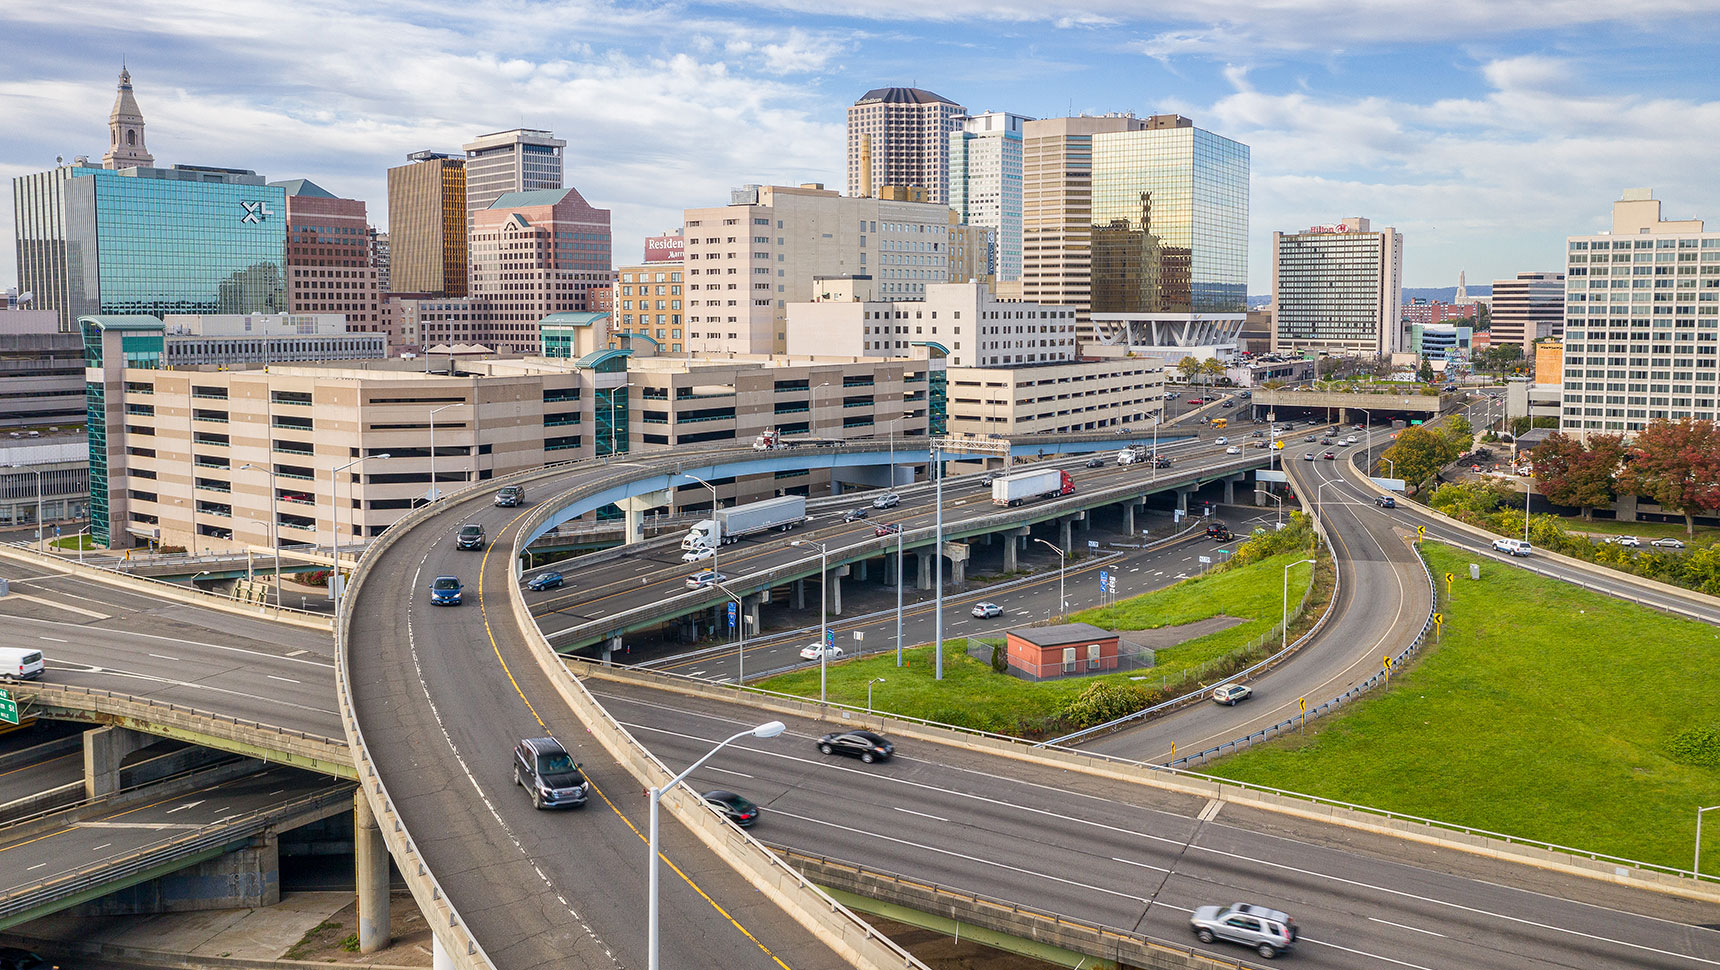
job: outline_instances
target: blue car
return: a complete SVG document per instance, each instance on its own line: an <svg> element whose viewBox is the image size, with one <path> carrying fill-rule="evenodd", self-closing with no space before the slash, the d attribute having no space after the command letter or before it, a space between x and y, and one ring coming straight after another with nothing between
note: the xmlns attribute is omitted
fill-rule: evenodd
<svg viewBox="0 0 1720 970"><path fill-rule="evenodd" d="M559 571L546 571L535 576L527 583L528 589L535 591L543 591L561 587L564 583L564 576Z"/></svg>
<svg viewBox="0 0 1720 970"><path fill-rule="evenodd" d="M443 606L456 606L462 604L462 598L463 586L458 578L454 576L439 576L433 582L430 588L430 600L432 605Z"/></svg>

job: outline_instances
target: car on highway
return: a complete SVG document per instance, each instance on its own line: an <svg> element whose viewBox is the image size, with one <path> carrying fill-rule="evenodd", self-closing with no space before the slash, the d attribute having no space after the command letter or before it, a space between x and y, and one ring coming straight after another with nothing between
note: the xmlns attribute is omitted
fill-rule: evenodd
<svg viewBox="0 0 1720 970"><path fill-rule="evenodd" d="M534 809L583 806L587 799L588 784L579 766L559 741L552 737L524 738L516 745L514 757L514 782L530 793Z"/></svg>
<svg viewBox="0 0 1720 970"><path fill-rule="evenodd" d="M1250 436L1252 438L1261 438L1265 437L1265 432L1257 430L1251 433Z"/></svg>
<svg viewBox="0 0 1720 970"><path fill-rule="evenodd" d="M521 486L511 485L500 488L494 499L494 507L517 507L523 504L526 490Z"/></svg>
<svg viewBox="0 0 1720 970"><path fill-rule="evenodd" d="M0 647L0 680L10 681L42 678L45 667L42 651L32 648Z"/></svg>
<svg viewBox="0 0 1720 970"><path fill-rule="evenodd" d="M835 732L824 735L817 740L817 747L824 755L841 754L857 758L866 763L889 759L893 754L894 748L893 743L877 733L865 730Z"/></svg>
<svg viewBox="0 0 1720 970"><path fill-rule="evenodd" d="M865 508L856 508L848 510L844 513L842 521L845 523L849 523L865 519L869 516L869 511Z"/></svg>
<svg viewBox="0 0 1720 970"><path fill-rule="evenodd" d="M1225 436L1219 436L1214 439L1214 444L1224 445L1228 443L1228 438Z"/></svg>
<svg viewBox="0 0 1720 970"><path fill-rule="evenodd" d="M1319 444L1330 446L1335 443L1334 439L1330 437L1321 437L1319 440Z"/></svg>
<svg viewBox="0 0 1720 970"><path fill-rule="evenodd" d="M1185 403L1190 406L1199 406L1207 403L1201 398L1190 398Z"/></svg>
<svg viewBox="0 0 1720 970"><path fill-rule="evenodd" d="M1236 445L1231 445L1225 448L1225 454L1230 455L1240 455L1242 452L1242 448Z"/></svg>
<svg viewBox="0 0 1720 970"><path fill-rule="evenodd" d="M1375 498L1374 503L1379 507L1385 509L1395 509L1397 504L1394 496L1381 496Z"/></svg>
<svg viewBox="0 0 1720 970"><path fill-rule="evenodd" d="M1190 919L1191 928L1198 939L1207 945L1221 939L1253 948L1262 958L1270 959L1293 948L1299 934L1295 921L1283 912L1245 903L1235 903L1227 907L1212 905L1197 907Z"/></svg>
<svg viewBox="0 0 1720 970"><path fill-rule="evenodd" d="M684 552L682 558L682 562L687 563L702 561L702 560L716 557L716 548L712 546L697 546Z"/></svg>
<svg viewBox="0 0 1720 970"><path fill-rule="evenodd" d="M896 493L890 492L879 496L873 500L872 507L879 509L895 508L900 502L900 496Z"/></svg>
<svg viewBox="0 0 1720 970"><path fill-rule="evenodd" d="M1226 400L1221 406L1223 408L1228 409L1236 407L1234 401Z"/></svg>
<svg viewBox="0 0 1720 970"><path fill-rule="evenodd" d="M1265 449L1270 447L1269 443L1265 441L1256 441L1251 443L1251 447L1258 449Z"/></svg>
<svg viewBox="0 0 1720 970"><path fill-rule="evenodd" d="M1088 459L1086 463L1086 468L1100 468L1105 466L1105 459L1101 456L1095 456Z"/></svg>
<svg viewBox="0 0 1720 970"><path fill-rule="evenodd" d="M981 478L981 483L985 485L990 485L998 477L998 473L988 472Z"/></svg>
<svg viewBox="0 0 1720 970"><path fill-rule="evenodd" d="M1323 458L1326 460L1335 460L1336 456L1335 452L1329 450L1323 453Z"/></svg>
<svg viewBox="0 0 1720 970"><path fill-rule="evenodd" d="M741 828L750 827L758 821L761 811L758 806L739 794L725 790L715 790L703 793L705 803Z"/></svg>
<svg viewBox="0 0 1720 970"><path fill-rule="evenodd" d="M461 550L473 551L482 550L485 546L485 534L484 527L480 524L466 524L461 527L457 534L457 547Z"/></svg>
<svg viewBox="0 0 1720 970"><path fill-rule="evenodd" d="M1503 552L1515 556L1531 556L1531 546L1529 542L1521 539L1509 538L1501 538L1493 541L1493 548L1497 551Z"/></svg>
<svg viewBox="0 0 1720 970"><path fill-rule="evenodd" d="M728 578L721 573L707 570L696 573L686 579L685 584L688 589L701 589L724 581Z"/></svg>
<svg viewBox="0 0 1720 970"><path fill-rule="evenodd" d="M972 615L977 618L990 618L1001 617L1004 612L1000 606L994 603L983 601L974 605L971 611Z"/></svg>
<svg viewBox="0 0 1720 970"><path fill-rule="evenodd" d="M1216 688L1212 694L1212 700L1216 703L1232 706L1251 697L1253 692L1250 687L1240 684L1227 684Z"/></svg>
<svg viewBox="0 0 1720 970"><path fill-rule="evenodd" d="M1609 540L1620 546L1631 547L1640 547L1641 543L1640 539L1634 536L1628 535L1621 535Z"/></svg>
<svg viewBox="0 0 1720 970"><path fill-rule="evenodd" d="M533 591L544 591L559 588L564 585L564 576L558 571L550 570L533 577L527 584L528 588Z"/></svg>
<svg viewBox="0 0 1720 970"><path fill-rule="evenodd" d="M902 526L898 523L886 523L875 526L874 533L875 537L882 537L901 533Z"/></svg>
<svg viewBox="0 0 1720 970"><path fill-rule="evenodd" d="M814 643L803 648L799 653L800 658L808 660L815 660L819 659L832 660L840 659L844 654L843 647L833 644L822 648L820 644Z"/></svg>
<svg viewBox="0 0 1720 970"><path fill-rule="evenodd" d="M1675 538L1667 537L1653 540L1650 545L1661 548L1680 549L1685 548L1685 542Z"/></svg>
<svg viewBox="0 0 1720 970"><path fill-rule="evenodd" d="M1304 443L1316 443L1320 440L1316 436L1310 435L1303 439Z"/></svg>
<svg viewBox="0 0 1720 970"><path fill-rule="evenodd" d="M1308 461L1312 461L1316 460L1314 453L1308 452L1303 455L1303 460Z"/></svg>
<svg viewBox="0 0 1720 970"><path fill-rule="evenodd" d="M1359 441L1358 437L1354 434L1350 434L1345 439L1344 443L1347 445L1356 445Z"/></svg>
<svg viewBox="0 0 1720 970"><path fill-rule="evenodd" d="M462 604L463 585L455 575L436 576L430 587L430 601L432 605L443 606L457 606Z"/></svg>

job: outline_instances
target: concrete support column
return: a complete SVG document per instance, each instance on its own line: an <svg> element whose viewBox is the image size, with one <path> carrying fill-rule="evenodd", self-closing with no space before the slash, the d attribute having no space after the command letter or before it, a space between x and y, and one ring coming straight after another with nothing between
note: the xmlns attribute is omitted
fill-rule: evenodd
<svg viewBox="0 0 1720 970"><path fill-rule="evenodd" d="M841 593L842 586L841 577L833 571L826 576L826 581L831 584L829 600L832 615L840 616L842 612Z"/></svg>
<svg viewBox="0 0 1720 970"><path fill-rule="evenodd" d="M1072 540L1072 518L1064 518L1058 521L1059 536L1060 538L1059 547L1067 551L1071 548Z"/></svg>
<svg viewBox="0 0 1720 970"><path fill-rule="evenodd" d="M792 582L792 608L796 610L803 610L805 607L805 579L798 579Z"/></svg>
<svg viewBox="0 0 1720 970"><path fill-rule="evenodd" d="M432 964L432 970L454 970L455 964L451 955L445 947L440 937L433 935Z"/></svg>
<svg viewBox="0 0 1720 970"><path fill-rule="evenodd" d="M105 726L86 731L83 736L84 774L85 796L92 799L112 794L120 789L121 764L126 756L152 743L155 739L148 735L117 726Z"/></svg>
<svg viewBox="0 0 1720 970"><path fill-rule="evenodd" d="M374 953L388 946L391 941L389 883L390 858L377 820L363 791L355 792L354 834L355 868L357 892L359 949L362 954Z"/></svg>
<svg viewBox="0 0 1720 970"><path fill-rule="evenodd" d="M952 560L951 565L951 571L952 585L956 587L962 586L965 581L965 571L966 559Z"/></svg>
<svg viewBox="0 0 1720 970"><path fill-rule="evenodd" d="M1226 478L1223 483L1224 487L1223 500L1224 504L1229 505L1235 504L1235 478Z"/></svg>
<svg viewBox="0 0 1720 970"><path fill-rule="evenodd" d="M863 559L858 562L857 567L858 571L857 580L863 582L867 580L868 574L868 560Z"/></svg>
<svg viewBox="0 0 1720 970"><path fill-rule="evenodd" d="M1136 535L1135 520L1135 505L1133 501L1123 503L1123 508L1124 530L1127 535L1132 536Z"/></svg>
<svg viewBox="0 0 1720 970"><path fill-rule="evenodd" d="M830 483L830 496L840 496L843 492L843 485L841 481L836 478L833 473Z"/></svg>
<svg viewBox="0 0 1720 970"><path fill-rule="evenodd" d="M756 635L761 628L762 596L742 597L746 605L743 614L742 623L750 623L747 629L750 635Z"/></svg>
<svg viewBox="0 0 1720 970"><path fill-rule="evenodd" d="M936 560L934 552L929 548L923 548L916 552L917 568L917 589L924 591L932 589L933 585L933 565Z"/></svg>
<svg viewBox="0 0 1720 970"><path fill-rule="evenodd" d="M624 529L623 544L635 544L643 541L643 523L644 511L635 509L632 504L623 506L624 514Z"/></svg>
<svg viewBox="0 0 1720 970"><path fill-rule="evenodd" d="M622 649L622 639L618 636L607 638L602 647L602 662L607 665L611 664L614 652Z"/></svg>
<svg viewBox="0 0 1720 970"><path fill-rule="evenodd" d="M1177 489L1177 508L1186 515L1188 511L1188 502L1189 496L1196 490L1192 487L1183 487Z"/></svg>
<svg viewBox="0 0 1720 970"><path fill-rule="evenodd" d="M1013 533L1004 536L1005 541L1003 549L1003 572L1012 573L1018 569L1018 540Z"/></svg>
<svg viewBox="0 0 1720 970"><path fill-rule="evenodd" d="M887 587L894 585L897 572L896 552L885 553L882 574L882 584Z"/></svg>

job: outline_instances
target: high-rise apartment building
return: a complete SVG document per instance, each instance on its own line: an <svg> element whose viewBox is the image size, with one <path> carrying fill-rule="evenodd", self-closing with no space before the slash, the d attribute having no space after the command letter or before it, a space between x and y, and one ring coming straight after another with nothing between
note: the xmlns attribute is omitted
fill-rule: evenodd
<svg viewBox="0 0 1720 970"><path fill-rule="evenodd" d="M382 292L388 292L391 280L390 241L387 233L378 231L373 225L367 228L369 264L376 272L378 289Z"/></svg>
<svg viewBox="0 0 1720 970"><path fill-rule="evenodd" d="M1279 351L1382 355L1406 350L1402 316L1402 236L1390 226L1373 232L1368 219L1353 215L1330 225L1316 226L1299 233L1273 233L1273 350Z"/></svg>
<svg viewBox="0 0 1720 970"><path fill-rule="evenodd" d="M1075 307L1085 340L1103 335L1108 340L1153 344L1137 326L1194 325L1240 328L1245 315L1249 174L1249 147L1197 127L1181 115L1107 116L1035 120L1024 124L1023 247L1023 294L1026 299Z"/></svg>
<svg viewBox="0 0 1720 970"><path fill-rule="evenodd" d="M1494 280L1492 285L1491 337L1494 347L1509 342L1519 345L1527 359L1534 356L1533 345L1538 339L1561 336L1563 330L1564 316L1565 274L1556 272L1519 273L1514 279Z"/></svg>
<svg viewBox="0 0 1720 970"><path fill-rule="evenodd" d="M465 158L421 150L408 156L409 164L388 169L390 269L389 292L421 293L436 297L457 297L466 295L468 267L468 218Z"/></svg>
<svg viewBox="0 0 1720 970"><path fill-rule="evenodd" d="M1612 207L1612 232L1568 237L1564 325L1561 429L1572 434L1636 432L1651 420L1720 419L1720 232L1705 232L1703 220L1661 220L1659 203L1648 189L1628 189Z"/></svg>
<svg viewBox="0 0 1720 970"><path fill-rule="evenodd" d="M475 216L471 234L471 284L469 300L482 325L478 338L500 354L533 354L539 347L538 321L551 313L589 310L588 291L608 288L613 283L610 210L592 208L574 188L557 188L504 194Z"/></svg>
<svg viewBox="0 0 1720 970"><path fill-rule="evenodd" d="M344 314L348 332L384 332L377 272L371 261L371 239L364 201L339 198L307 179L273 183L286 193L288 308L291 313Z"/></svg>
<svg viewBox="0 0 1720 970"><path fill-rule="evenodd" d="M681 353L684 347L683 326L685 298L684 262L663 260L618 267L613 310L614 332L639 334L651 338L661 352ZM835 353L827 350L820 353Z"/></svg>
<svg viewBox="0 0 1720 970"><path fill-rule="evenodd" d="M772 353L786 349L786 304L810 300L819 277L868 276L877 281L878 298L891 301L923 298L927 284L972 279L984 274L986 228L960 225L953 210L944 205L866 197L844 197L815 183L796 187L750 185L734 191L729 206L685 210L686 347L689 352Z"/></svg>
<svg viewBox="0 0 1720 970"><path fill-rule="evenodd" d="M487 208L504 194L559 189L563 186L563 151L567 142L556 138L548 130L515 129L480 136L462 147L465 152L467 225L474 225L476 213Z"/></svg>
<svg viewBox="0 0 1720 970"><path fill-rule="evenodd" d="M989 273L1001 282L1021 279L1022 243L1022 131L1028 117L1004 112L989 112L961 119L961 128L949 135L949 203L964 224L990 228L994 237L988 258Z"/></svg>
<svg viewBox="0 0 1720 970"><path fill-rule="evenodd" d="M891 87L870 90L847 109L847 183L849 196L876 196L884 186L917 186L926 189L928 203L947 203L950 198L948 179L950 134L960 128L967 109L932 92L910 87Z"/></svg>

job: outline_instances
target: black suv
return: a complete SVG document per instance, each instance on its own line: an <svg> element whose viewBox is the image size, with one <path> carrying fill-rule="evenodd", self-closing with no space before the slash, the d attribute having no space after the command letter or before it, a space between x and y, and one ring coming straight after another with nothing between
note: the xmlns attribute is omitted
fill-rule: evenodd
<svg viewBox="0 0 1720 970"><path fill-rule="evenodd" d="M531 792L533 806L539 809L568 806L583 806L587 798L587 782L578 765L561 744L553 737L525 738L517 744L514 753L514 782Z"/></svg>
<svg viewBox="0 0 1720 970"><path fill-rule="evenodd" d="M461 527L457 535L457 547L461 550L482 550L485 545L485 532L482 524L468 524Z"/></svg>
<svg viewBox="0 0 1720 970"><path fill-rule="evenodd" d="M494 499L494 507L518 507L523 503L524 495L524 489L520 486L505 486L498 490Z"/></svg>
<svg viewBox="0 0 1720 970"><path fill-rule="evenodd" d="M893 753L893 744L882 736L870 731L835 732L822 736L816 744L823 754L837 753L857 757L865 763L889 759Z"/></svg>

